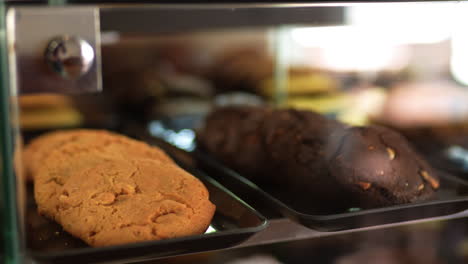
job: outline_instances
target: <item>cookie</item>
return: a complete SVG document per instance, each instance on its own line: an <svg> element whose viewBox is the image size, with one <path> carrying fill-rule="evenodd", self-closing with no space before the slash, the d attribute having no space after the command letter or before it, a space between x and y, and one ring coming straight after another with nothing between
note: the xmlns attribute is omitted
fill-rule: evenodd
<svg viewBox="0 0 468 264"><path fill-rule="evenodd" d="M80 131L74 136L74 139L61 145L49 150L48 154L41 158L41 162L34 173L35 189L35 198L38 205L38 209L40 213L51 218L54 209L57 205L57 201L53 195L56 191L57 185L63 185L68 179L72 172L95 166L95 165L113 158L118 158L124 160L130 158L144 158L160 160L166 163L174 163L164 152L155 147L151 147L144 143L115 134L103 131Z"/></svg>
<svg viewBox="0 0 468 264"><path fill-rule="evenodd" d="M342 187L345 187L348 192L352 192L363 207L385 206L426 200L431 198L439 187L439 178L433 168L414 151L404 137L392 130L381 126L369 126L367 127L352 127L345 130L333 142L337 143L336 151L329 159L329 169L332 175Z"/></svg>
<svg viewBox="0 0 468 264"><path fill-rule="evenodd" d="M165 153L142 142L104 130L92 130L80 129L78 130L70 130L58 131L45 134L33 140L26 148L23 153L23 159L25 166L25 173L28 180L33 180L39 168L51 152L59 147L72 142L79 144L84 147L100 147L113 145L109 143L118 144L126 148L126 152L130 155L138 155L143 157L159 159L163 161L172 162L172 161Z"/></svg>
<svg viewBox="0 0 468 264"><path fill-rule="evenodd" d="M214 214L215 206L209 202L208 192L202 183L193 176L179 168L163 151L139 141L104 131L81 130L77 131L59 132L50 135L46 135L31 144L30 154L35 153L38 159L34 174L34 192L39 213L61 224L65 230L93 246L101 246L121 244L140 241L162 239L202 233L206 230ZM53 143L51 148L48 142Z"/></svg>
<svg viewBox="0 0 468 264"><path fill-rule="evenodd" d="M72 140L76 135L79 132L74 130L72 131L60 131L48 133L37 138L27 145L23 152L23 161L26 177L30 180L32 180L35 173L42 162L43 158L47 156L48 153L57 147L68 141Z"/></svg>
<svg viewBox="0 0 468 264"><path fill-rule="evenodd" d="M263 139L260 131L263 120L272 112L266 109L244 106L242 107L223 107L219 108L208 116L205 121L204 129L197 132L197 140L200 147L212 153L216 153L218 159L222 160L227 165L236 168L242 168L242 172L251 177L260 179L263 168L268 165L262 143Z"/></svg>
<svg viewBox="0 0 468 264"><path fill-rule="evenodd" d="M58 206L57 193L59 192L59 188L65 184L73 172L79 171L96 166L100 163L114 159L116 155L109 153L82 148L81 149L75 144L70 144L57 150L53 150L45 161L39 168L34 180L34 195L38 208L38 213L51 219L55 219L54 212Z"/></svg>
<svg viewBox="0 0 468 264"><path fill-rule="evenodd" d="M339 212L351 207L370 208L421 201L432 199L440 185L437 174L411 147L409 143L398 133L384 127L350 127L337 121L331 120L315 112L290 109L273 109L265 107L243 107L221 107L207 117L203 128L197 132L197 146L215 157L233 169L296 208L312 213L328 213Z"/></svg>
<svg viewBox="0 0 468 264"><path fill-rule="evenodd" d="M90 245L95 247L115 245L142 241L166 239L190 235L201 234L208 228L216 207L209 201L208 191L200 181L174 164L148 159L136 159L124 160L117 158L111 158L107 160L103 157L88 155L91 157L100 159L99 164L94 166L88 166L84 169L74 170L69 174L66 182L61 186L57 180L54 197L57 201L56 207L52 208L51 215L67 232L83 240ZM82 162L88 163L90 159Z"/></svg>

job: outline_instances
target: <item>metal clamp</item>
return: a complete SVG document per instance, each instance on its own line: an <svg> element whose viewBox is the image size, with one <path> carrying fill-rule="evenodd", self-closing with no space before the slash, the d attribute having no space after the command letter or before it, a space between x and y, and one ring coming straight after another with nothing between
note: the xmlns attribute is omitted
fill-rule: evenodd
<svg viewBox="0 0 468 264"><path fill-rule="evenodd" d="M14 88L19 94L34 93L67 93L77 94L87 92L98 92L102 90L101 69L100 42L99 11L97 7L18 7L9 9L7 16L7 35L9 46L10 75Z"/></svg>

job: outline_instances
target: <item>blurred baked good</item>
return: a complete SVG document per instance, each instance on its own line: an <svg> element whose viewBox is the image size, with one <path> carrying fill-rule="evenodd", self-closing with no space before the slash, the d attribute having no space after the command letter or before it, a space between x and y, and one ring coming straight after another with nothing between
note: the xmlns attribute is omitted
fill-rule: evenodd
<svg viewBox="0 0 468 264"><path fill-rule="evenodd" d="M260 82L263 80L272 76L274 64L272 58L262 49L254 47L244 47L242 48L230 49L219 55L208 72L206 77L212 81L218 93L236 91L241 91L255 93Z"/></svg>
<svg viewBox="0 0 468 264"><path fill-rule="evenodd" d="M262 49L247 47L228 50L220 56L213 64L212 69L207 75L208 79L212 80L218 92L225 92L240 91L253 93L267 97L275 97L278 93L282 93L292 96L297 96L321 94L337 91L340 85L339 81L330 73L323 70L302 66L291 66L286 69L286 83L280 92L276 90L275 77L275 65L272 56Z"/></svg>
<svg viewBox="0 0 468 264"><path fill-rule="evenodd" d="M313 96L291 97L287 98L285 104L288 107L300 110L311 110L322 114L334 116L338 120L347 124L357 126L368 125L372 123L372 117L382 109L386 97L386 93L383 88L377 87L364 87L361 89L357 89L346 92L338 92L330 94Z"/></svg>
<svg viewBox="0 0 468 264"><path fill-rule="evenodd" d="M446 82L433 82L429 83L406 83L395 86L389 91L382 109L374 114L373 119L380 123L386 124L393 127L405 129L406 128L425 127L444 126L448 124L466 123L468 119L468 92L465 88Z"/></svg>
<svg viewBox="0 0 468 264"><path fill-rule="evenodd" d="M19 102L19 106L24 110L42 108L58 108L69 107L73 105L71 98L64 95L56 94L38 94L36 95L23 95L18 98Z"/></svg>
<svg viewBox="0 0 468 264"><path fill-rule="evenodd" d="M56 94L42 94L40 95L26 95L18 97L19 102L20 114L19 119L21 128L25 130L41 130L57 128L75 127L83 123L84 119L83 115L80 112L75 106L73 100L67 96Z"/></svg>
<svg viewBox="0 0 468 264"><path fill-rule="evenodd" d="M284 93L290 96L303 96L337 92L340 85L339 81L329 73L325 71L317 69L305 67L291 66L287 71L287 77L286 86L283 91L276 91L274 72L267 78L261 81L257 88L261 94L268 97L272 97L279 93Z"/></svg>

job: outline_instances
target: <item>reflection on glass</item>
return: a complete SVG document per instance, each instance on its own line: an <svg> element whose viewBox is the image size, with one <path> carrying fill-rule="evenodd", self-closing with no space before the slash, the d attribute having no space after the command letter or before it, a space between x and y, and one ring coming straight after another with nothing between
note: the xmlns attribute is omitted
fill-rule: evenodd
<svg viewBox="0 0 468 264"><path fill-rule="evenodd" d="M181 149L188 151L193 151L195 147L195 132L190 129L183 129L177 132L166 127L164 125L161 121L152 121L149 125L149 131L151 135L159 138L163 139L169 143L170 143Z"/></svg>

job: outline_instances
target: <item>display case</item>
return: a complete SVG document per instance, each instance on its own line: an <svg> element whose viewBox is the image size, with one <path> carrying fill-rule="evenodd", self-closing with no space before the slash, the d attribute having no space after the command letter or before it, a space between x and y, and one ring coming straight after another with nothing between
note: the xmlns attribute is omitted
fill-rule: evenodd
<svg viewBox="0 0 468 264"><path fill-rule="evenodd" d="M177 256L188 255L189 262L216 263L215 251L238 255L275 246L303 251L331 240L358 243L367 234L385 234L389 230L416 230L430 226L431 233L458 232L457 248L466 244L465 218L468 214L468 88L466 20L468 4L458 1L357 1L255 2L67 1L8 1L0 3L1 85L0 145L1 149L0 210L2 229L1 263L121 263L178 260ZM436 243L454 238L449 233L448 238L435 236L426 238ZM376 250L377 260L396 254ZM447 242L440 254L450 255ZM341 260L327 263L355 263Z"/></svg>

